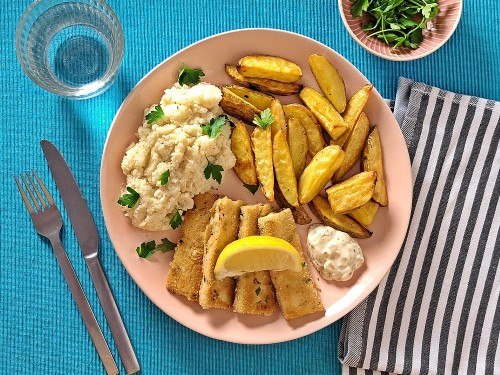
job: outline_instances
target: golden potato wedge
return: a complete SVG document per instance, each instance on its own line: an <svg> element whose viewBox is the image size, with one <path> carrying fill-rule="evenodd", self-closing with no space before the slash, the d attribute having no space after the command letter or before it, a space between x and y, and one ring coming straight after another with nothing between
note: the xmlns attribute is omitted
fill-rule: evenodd
<svg viewBox="0 0 500 375"><path fill-rule="evenodd" d="M343 163L336 172L333 179L335 181L340 181L343 176L352 168L359 158L365 146L366 141L370 132L370 125L366 115L363 111L358 119L343 148L345 152L345 157Z"/></svg>
<svg viewBox="0 0 500 375"><path fill-rule="evenodd" d="M300 225L304 225L309 224L312 220L311 218L303 206L300 205L297 207L292 206L286 199L280 189L278 184L275 182L275 198L277 203L283 208L288 208L291 210L295 223Z"/></svg>
<svg viewBox="0 0 500 375"><path fill-rule="evenodd" d="M257 185L258 183L254 160L250 135L245 124L241 121L237 121L231 135L231 149L236 158L236 163L234 167L234 170L242 182L248 185Z"/></svg>
<svg viewBox="0 0 500 375"><path fill-rule="evenodd" d="M271 136L271 129L268 125L266 129L256 126L251 135L252 145L255 158L255 167L258 179L260 183L263 193L267 200L271 203L275 202L274 193L274 181L273 158L273 150Z"/></svg>
<svg viewBox="0 0 500 375"><path fill-rule="evenodd" d="M369 238L372 234L372 232L348 216L344 215L335 214L332 210L327 200L324 198L318 195L309 203L309 206L313 212L324 224L346 233L355 238Z"/></svg>
<svg viewBox="0 0 500 375"><path fill-rule="evenodd" d="M316 90L310 87L304 87L298 95L305 105L314 115L323 128L325 129L330 137L335 140L341 136L348 128L347 125L342 117L328 100L320 93Z"/></svg>
<svg viewBox="0 0 500 375"><path fill-rule="evenodd" d="M289 117L287 122L288 126L288 143L292 159L293 169L296 177L299 177L304 169L307 161L308 143L307 135L305 130L303 126L299 120L293 117Z"/></svg>
<svg viewBox="0 0 500 375"><path fill-rule="evenodd" d="M284 112L287 117L292 117L298 119L304 128L306 132L307 139L308 145L308 151L311 156L313 156L322 149L325 145L325 140L322 133L322 130L315 117L306 107L302 105L297 103L289 104L283 106Z"/></svg>
<svg viewBox="0 0 500 375"><path fill-rule="evenodd" d="M373 88L373 84L367 84L359 90L350 98L348 102L345 110L342 116L344 120L348 127L348 130L340 137L336 140L336 144L343 146L354 126L359 116L363 110L369 98L370 93Z"/></svg>
<svg viewBox="0 0 500 375"><path fill-rule="evenodd" d="M331 179L334 173L342 163L344 158L344 151L338 146L335 145L326 147L316 154L304 170L299 180L298 190L299 194L299 201L301 204L305 204L312 200L325 186L327 182Z"/></svg>
<svg viewBox="0 0 500 375"><path fill-rule="evenodd" d="M299 93L302 88L302 85L295 82L280 82L268 79L260 78L253 78L245 77L240 74L235 66L230 64L225 64L225 71L227 75L240 85L252 89L271 94L287 96L285 95L294 95Z"/></svg>
<svg viewBox="0 0 500 375"><path fill-rule="evenodd" d="M250 55L242 58L238 61L237 66L238 72L245 77L270 79L281 82L294 82L298 80L302 77L302 72L300 67L295 63L280 57L264 55Z"/></svg>
<svg viewBox="0 0 500 375"><path fill-rule="evenodd" d="M366 172L361 172L347 179L328 188L326 191L330 205L334 213L339 214L344 214L352 211L358 208L370 200L373 194L377 173L373 171L368 171Z"/></svg>
<svg viewBox="0 0 500 375"><path fill-rule="evenodd" d="M377 203L370 199L368 202L361 206L357 209L347 214L359 223L366 227L372 223L375 216L378 210L379 206Z"/></svg>
<svg viewBox="0 0 500 375"><path fill-rule="evenodd" d="M283 195L289 204L295 207L299 206L298 200L297 181L294 173L291 154L283 131L280 129L276 134L272 143L273 153L273 162L275 175L280 189Z"/></svg>
<svg viewBox="0 0 500 375"><path fill-rule="evenodd" d="M235 85L227 85L226 88L232 92L248 102L253 105L259 110L261 111L265 109L270 107L272 99L274 98L270 95L266 94L260 92L243 86Z"/></svg>
<svg viewBox="0 0 500 375"><path fill-rule="evenodd" d="M281 103L278 99L273 99L270 104L270 111L273 116L274 120L271 125L272 139L274 139L274 137L279 130L282 130L286 141L287 137L287 125L284 112Z"/></svg>
<svg viewBox="0 0 500 375"><path fill-rule="evenodd" d="M373 200L381 206L386 207L388 204L388 197L384 175L383 158L382 148L379 135L378 128L374 127L367 139L365 146L363 150L362 165L364 171L375 171L377 174L377 180L375 185L375 189L373 193Z"/></svg>
<svg viewBox="0 0 500 375"><path fill-rule="evenodd" d="M243 120L247 122L252 123L255 115L260 115L260 110L250 103L237 95L231 91L226 87L221 87L222 94L222 98L219 104L223 111L228 114Z"/></svg>
<svg viewBox="0 0 500 375"><path fill-rule="evenodd" d="M324 56L314 54L309 57L309 65L314 76L325 97L329 100L339 113L345 112L346 104L346 92L344 82L338 71Z"/></svg>

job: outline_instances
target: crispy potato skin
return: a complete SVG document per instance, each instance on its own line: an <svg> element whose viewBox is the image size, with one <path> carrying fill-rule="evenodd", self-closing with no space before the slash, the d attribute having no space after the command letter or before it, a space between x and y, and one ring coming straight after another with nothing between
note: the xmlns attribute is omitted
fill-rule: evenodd
<svg viewBox="0 0 500 375"><path fill-rule="evenodd" d="M301 123L298 119L292 117L288 119L288 143L292 159L293 169L296 177L299 177L302 173L305 167L307 161L308 143L307 135L305 130Z"/></svg>
<svg viewBox="0 0 500 375"><path fill-rule="evenodd" d="M273 141L273 161L275 174L280 190L288 203L294 207L299 207L298 199L297 184L293 168L292 159L288 145L283 131L280 129L276 134Z"/></svg>
<svg viewBox="0 0 500 375"><path fill-rule="evenodd" d="M314 54L309 57L309 64L312 72L325 97L329 100L339 113L345 112L346 104L346 91L344 82L338 71L324 56Z"/></svg>
<svg viewBox="0 0 500 375"><path fill-rule="evenodd" d="M307 108L311 111L323 128L334 141L341 136L348 128L348 126L342 117L328 100L320 93L316 90L310 87L304 87L300 92L299 96Z"/></svg>
<svg viewBox="0 0 500 375"><path fill-rule="evenodd" d="M255 116L260 114L260 110L247 101L243 99L231 91L226 87L220 87L222 94L222 98L219 104L223 111L228 114L232 116L236 117L249 123L252 123Z"/></svg>
<svg viewBox="0 0 500 375"><path fill-rule="evenodd" d="M353 237L362 239L365 238L369 238L372 234L369 230L348 216L344 215L335 214L332 210L327 200L318 195L308 205L315 214L324 224L346 233Z"/></svg>
<svg viewBox="0 0 500 375"><path fill-rule="evenodd" d="M378 210L379 206L377 203L370 199L369 201L357 209L349 213L348 215L357 221L357 222L366 227L371 225Z"/></svg>
<svg viewBox="0 0 500 375"><path fill-rule="evenodd" d="M339 146L334 145L332 146L328 146L316 154L304 170L299 180L299 201L301 204L305 204L312 200L323 189L326 184L332 177L334 173L341 164L344 158L344 152Z"/></svg>
<svg viewBox="0 0 500 375"><path fill-rule="evenodd" d="M238 85L227 85L226 88L244 100L255 106L259 111L263 110L270 107L273 96L259 92L260 91L253 90L247 87L242 86Z"/></svg>
<svg viewBox="0 0 500 375"><path fill-rule="evenodd" d="M261 186L263 193L267 200L271 203L275 202L274 193L274 181L273 158L273 152L271 134L271 128L269 125L265 130L258 126L254 128L251 137L255 160L255 165L257 176Z"/></svg>
<svg viewBox="0 0 500 375"><path fill-rule="evenodd" d="M335 181L340 181L343 176L350 170L359 159L363 150L370 131L370 126L368 118L364 112L362 112L342 149L345 151L345 157L343 163L336 172L333 179Z"/></svg>
<svg viewBox="0 0 500 375"><path fill-rule="evenodd" d="M282 130L286 140L287 136L287 125L284 112L281 103L278 99L273 99L270 104L270 110L274 118L273 122L271 125L272 137L274 140L274 137L279 130Z"/></svg>
<svg viewBox="0 0 500 375"><path fill-rule="evenodd" d="M239 73L245 77L270 79L281 82L294 82L298 80L302 77L302 72L300 67L296 64L290 61L280 57L263 55L250 55L241 58L238 62L237 67Z"/></svg>
<svg viewBox="0 0 500 375"><path fill-rule="evenodd" d="M361 172L343 181L332 186L326 190L329 202L333 212L337 214L344 214L352 211L358 208L370 200L373 194L377 173L373 171L369 171L367 172Z"/></svg>
<svg viewBox="0 0 500 375"><path fill-rule="evenodd" d="M239 85L270 94L281 95L285 96L298 94L302 88L302 85L295 82L280 82L268 79L260 78L251 78L242 76L234 65L226 64L225 69L226 74L239 84Z"/></svg>
<svg viewBox="0 0 500 375"><path fill-rule="evenodd" d="M306 132L307 139L308 143L308 151L311 156L313 156L321 150L325 145L325 140L323 136L321 128L313 114L304 106L298 103L291 104L283 105L284 112L286 117L290 117L297 118L303 126Z"/></svg>
<svg viewBox="0 0 500 375"><path fill-rule="evenodd" d="M235 172L243 183L250 185L257 185L258 181L257 179L250 135L245 124L241 121L237 121L231 135L231 149L236 158L236 163L234 167Z"/></svg>
<svg viewBox="0 0 500 375"><path fill-rule="evenodd" d="M379 135L378 128L374 127L367 140L363 152L363 170L368 171L375 171L377 174L377 179L373 196L373 200L377 202L381 206L386 207L388 204L388 197L385 180L384 173L382 148Z"/></svg>

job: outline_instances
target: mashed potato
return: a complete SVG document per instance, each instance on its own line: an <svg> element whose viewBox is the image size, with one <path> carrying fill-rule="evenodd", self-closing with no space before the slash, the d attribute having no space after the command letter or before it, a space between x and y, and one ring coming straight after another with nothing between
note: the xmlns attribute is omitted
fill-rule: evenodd
<svg viewBox="0 0 500 375"><path fill-rule="evenodd" d="M126 176L126 186L132 188L139 193L140 198L133 208L124 207L125 212L134 226L150 231L171 230L170 220L179 210L179 214L193 207L193 196L218 187L218 182L211 178L205 178L204 171L208 163L219 165L224 169L223 174L234 166L235 160L230 144L230 126L226 121L215 138L203 135L201 127L223 113L219 105L222 96L221 91L215 86L205 83L201 83L192 87L176 85L166 90L160 102L164 115L153 124L148 124L145 118L136 135L139 140L128 147L121 165L123 172ZM171 173L166 185L161 185L160 177L167 169ZM154 110L156 104L145 110L145 115Z"/></svg>

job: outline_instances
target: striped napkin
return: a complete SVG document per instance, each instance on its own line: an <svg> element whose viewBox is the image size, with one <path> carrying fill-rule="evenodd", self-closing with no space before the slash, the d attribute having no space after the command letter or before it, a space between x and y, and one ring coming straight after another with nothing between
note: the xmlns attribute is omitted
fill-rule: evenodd
<svg viewBox="0 0 500 375"><path fill-rule="evenodd" d="M500 170L500 103L450 92L402 78L399 83L394 112L402 130L409 149L414 186L412 212L409 229L396 262L377 289L344 319L338 350L339 358L343 364L343 374L500 374L500 348L498 344L500 328L500 271L498 267L500 255Z"/></svg>

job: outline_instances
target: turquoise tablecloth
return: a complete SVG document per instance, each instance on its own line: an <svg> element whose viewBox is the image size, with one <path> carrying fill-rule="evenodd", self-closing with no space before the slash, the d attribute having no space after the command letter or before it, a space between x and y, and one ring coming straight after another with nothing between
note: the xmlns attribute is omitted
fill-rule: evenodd
<svg viewBox="0 0 500 375"><path fill-rule="evenodd" d="M15 188L13 176L32 166L39 171L51 191L56 191L39 146L39 139L47 138L55 142L63 151L87 200L99 228L101 242L101 259L137 353L144 374L240 374L340 374L340 367L336 355L340 321L310 336L290 342L264 346L244 346L217 341L193 332L177 323L154 306L136 286L121 264L108 240L100 207L99 188L100 158L108 129L118 106L142 76L168 56L199 39L227 30L250 27L271 27L302 33L333 48L357 66L385 97L394 97L399 75L456 92L500 100L500 7L496 0L466 1L462 20L454 36L437 52L421 60L404 63L390 62L371 55L356 44L343 27L336 1L288 1L260 0L233 2L194 0L187 2L109 0L122 22L125 34L125 56L117 83L103 95L86 101L69 101L42 91L24 75L16 59L14 41L16 23L30 1L3 1L0 14L1 145L0 163L2 167L1 242L1 323L0 374L100 374L103 369L65 284L49 245L36 234ZM63 232L63 242L109 342L111 337L67 217L63 211L66 226ZM111 344L112 353L118 361L115 345ZM57 204L62 205L58 195Z"/></svg>

